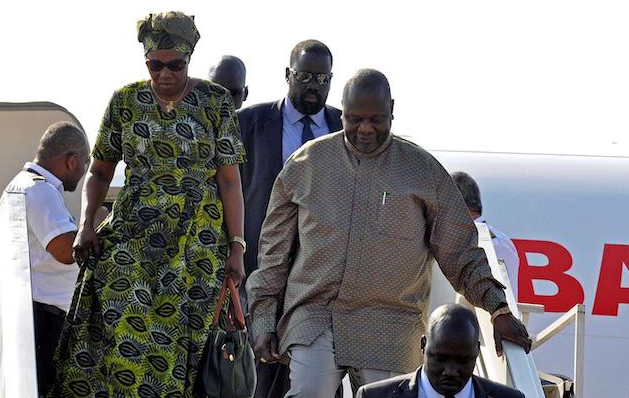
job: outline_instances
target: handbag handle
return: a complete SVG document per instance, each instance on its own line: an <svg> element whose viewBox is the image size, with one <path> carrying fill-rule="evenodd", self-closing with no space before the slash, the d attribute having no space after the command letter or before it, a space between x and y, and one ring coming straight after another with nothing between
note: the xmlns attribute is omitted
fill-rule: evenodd
<svg viewBox="0 0 629 398"><path fill-rule="evenodd" d="M238 294L233 280L230 276L226 276L222 283L219 295L214 312L214 319L212 324L212 328L216 328L218 325L220 317L220 313L225 301L228 288L229 288L231 300L230 307L228 310L228 320L232 326L236 327L241 330L246 329L244 316ZM236 325L233 321L235 317ZM233 314L232 310L233 307Z"/></svg>

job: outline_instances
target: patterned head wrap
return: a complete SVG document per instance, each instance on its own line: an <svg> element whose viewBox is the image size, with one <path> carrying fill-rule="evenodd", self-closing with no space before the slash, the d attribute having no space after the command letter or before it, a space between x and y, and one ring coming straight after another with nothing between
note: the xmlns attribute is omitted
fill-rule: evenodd
<svg viewBox="0 0 629 398"><path fill-rule="evenodd" d="M144 47L145 55L153 51L161 49L173 49L183 54L188 55L192 54L194 48L200 37L200 35L194 23L194 17L186 15L178 11L170 11L165 13L155 14L149 14L145 19L138 21L137 27L138 31L138 41L143 43Z"/></svg>

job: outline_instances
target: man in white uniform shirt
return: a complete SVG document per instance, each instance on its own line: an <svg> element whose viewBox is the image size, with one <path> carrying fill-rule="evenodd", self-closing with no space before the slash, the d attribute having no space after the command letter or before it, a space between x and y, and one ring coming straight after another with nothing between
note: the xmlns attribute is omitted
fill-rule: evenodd
<svg viewBox="0 0 629 398"><path fill-rule="evenodd" d="M488 223L482 214L483 208L479 186L472 176L467 173L458 170L451 175L467 206L473 220L478 223L485 223L490 232L497 259L503 261L506 267L510 283L516 301L518 297L518 278L519 260L516 248L510 238L505 234Z"/></svg>
<svg viewBox="0 0 629 398"><path fill-rule="evenodd" d="M89 145L85 134L76 126L68 122L57 122L48 127L41 139L33 162L27 162L22 170L8 185L4 192L23 192L25 195L29 253L31 272L37 364L38 388L40 395L44 394L50 381L53 355L57 345L64 318L70 306L78 273L78 268L74 261L72 248L77 229L76 222L66 207L62 195L63 191L74 191L85 172L89 163Z"/></svg>
<svg viewBox="0 0 629 398"><path fill-rule="evenodd" d="M435 309L429 318L426 335L421 337L421 345L425 363L414 372L363 386L358 390L357 398L524 398L523 394L517 390L474 375L473 374L480 348L479 335L480 331L478 322L474 313L466 307L456 304L446 304Z"/></svg>

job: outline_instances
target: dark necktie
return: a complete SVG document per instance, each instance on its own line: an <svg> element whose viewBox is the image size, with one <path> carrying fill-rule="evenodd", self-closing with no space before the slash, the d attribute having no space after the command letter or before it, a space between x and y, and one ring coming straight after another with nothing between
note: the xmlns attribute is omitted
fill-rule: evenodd
<svg viewBox="0 0 629 398"><path fill-rule="evenodd" d="M310 125L314 123L312 119L308 116L305 116L300 119L300 121L303 125L303 128L301 137L301 141L302 145L311 140L315 138L312 130L310 126Z"/></svg>
<svg viewBox="0 0 629 398"><path fill-rule="evenodd" d="M455 395L447 394L449 395L445 395L444 398L455 398Z"/></svg>

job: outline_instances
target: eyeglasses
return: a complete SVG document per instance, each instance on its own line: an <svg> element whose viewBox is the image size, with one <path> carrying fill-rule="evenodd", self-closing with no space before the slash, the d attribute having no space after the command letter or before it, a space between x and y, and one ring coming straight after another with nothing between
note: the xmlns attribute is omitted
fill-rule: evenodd
<svg viewBox="0 0 629 398"><path fill-rule="evenodd" d="M290 72L292 73L296 80L302 83L307 83L311 81L314 76L316 81L320 85L325 85L329 84L333 75L332 73L327 74L325 73L315 73L303 71L297 71L289 68Z"/></svg>
<svg viewBox="0 0 629 398"><path fill-rule="evenodd" d="M153 59L146 59L146 63L149 69L154 72L158 72L164 69L164 67L168 68L170 71L177 72L183 70L187 64L187 60L183 59L176 59L165 63L161 61Z"/></svg>

